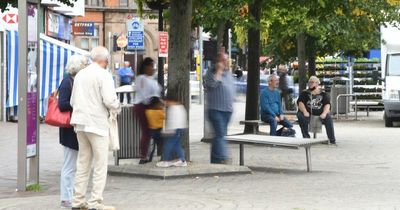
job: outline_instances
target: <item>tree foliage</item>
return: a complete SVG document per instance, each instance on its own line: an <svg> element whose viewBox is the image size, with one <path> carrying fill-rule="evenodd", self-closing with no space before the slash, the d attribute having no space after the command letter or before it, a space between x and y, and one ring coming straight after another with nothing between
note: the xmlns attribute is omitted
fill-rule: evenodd
<svg viewBox="0 0 400 210"><path fill-rule="evenodd" d="M271 0L268 5L268 9L263 14L263 18L269 22L267 30L269 35L265 45L265 50L276 55L279 59L284 60L296 57L296 36L300 33L304 33L311 37L315 38L316 44L316 54L322 56L342 51L354 55L370 49L379 46L379 26L386 23L393 24L400 19L398 10L400 1L396 0L354 0L350 1L330 0L331 1L323 0L315 1L311 0L293 1L287 1Z"/></svg>
<svg viewBox="0 0 400 210"><path fill-rule="evenodd" d="M0 11L5 11L7 7L7 6L18 7L18 0L4 0L0 1ZM74 4L77 0L58 0L58 1L67 5L68 6L73 6Z"/></svg>

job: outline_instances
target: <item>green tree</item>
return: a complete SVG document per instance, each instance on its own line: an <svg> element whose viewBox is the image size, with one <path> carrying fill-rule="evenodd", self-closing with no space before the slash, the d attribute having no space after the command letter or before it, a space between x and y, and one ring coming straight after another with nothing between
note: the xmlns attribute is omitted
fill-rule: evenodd
<svg viewBox="0 0 400 210"><path fill-rule="evenodd" d="M189 73L191 66L191 33L193 4L193 0L168 0L170 1L164 1L170 3L168 20L169 24L169 40L168 63L168 79L167 96L172 96L180 101L185 107L188 112L189 110ZM190 160L189 140L188 129L183 138L183 144L187 160ZM136 0L136 2L142 11L144 5L147 4L157 2L157 0L153 1L149 0Z"/></svg>
<svg viewBox="0 0 400 210"><path fill-rule="evenodd" d="M11 5L13 7L17 7L18 5L18 0L3 0L1 1L0 2L0 11L4 11L7 7L9 5ZM73 6L73 4L78 0L57 0L60 2L65 4L69 6Z"/></svg>
<svg viewBox="0 0 400 210"><path fill-rule="evenodd" d="M327 1L323 0L315 1L308 0L296 1L287 1L271 0L266 10L263 14L263 19L265 19L270 23L268 29L268 39L265 45L269 52L273 52L279 60L288 60L292 59L296 50L300 66L300 88L302 89L306 87L305 80L306 73L305 66L305 59L308 59L311 68L309 74L315 74L315 66L313 70L316 56L324 56L328 54L334 54L338 52L346 52L347 55L358 55L372 48L379 46L379 26L386 23L392 23L399 20L398 5L398 0L391 1L381 0L372 1L366 0L341 1L337 0Z"/></svg>

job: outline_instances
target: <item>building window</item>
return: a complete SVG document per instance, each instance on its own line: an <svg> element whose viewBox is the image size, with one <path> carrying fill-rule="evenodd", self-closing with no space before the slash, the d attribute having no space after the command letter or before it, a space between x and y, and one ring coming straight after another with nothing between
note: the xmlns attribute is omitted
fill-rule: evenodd
<svg viewBox="0 0 400 210"><path fill-rule="evenodd" d="M82 36L80 39L79 47L84 50L85 50L89 51L98 46L99 46L99 25L95 25L94 34L94 36Z"/></svg>
<svg viewBox="0 0 400 210"><path fill-rule="evenodd" d="M85 4L88 6L99 6L99 7L103 6L103 0L85 0Z"/></svg>
<svg viewBox="0 0 400 210"><path fill-rule="evenodd" d="M120 7L128 7L128 0L120 0Z"/></svg>

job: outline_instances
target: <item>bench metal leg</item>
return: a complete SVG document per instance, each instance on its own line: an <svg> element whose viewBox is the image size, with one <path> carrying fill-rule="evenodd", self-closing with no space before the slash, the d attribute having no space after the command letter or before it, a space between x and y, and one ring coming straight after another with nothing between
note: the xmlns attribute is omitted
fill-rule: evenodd
<svg viewBox="0 0 400 210"><path fill-rule="evenodd" d="M367 106L367 117L369 117L369 112L370 108L371 107Z"/></svg>
<svg viewBox="0 0 400 210"><path fill-rule="evenodd" d="M307 168L307 172L311 172L312 168L311 161L311 154L310 147L305 147L306 154Z"/></svg>
<svg viewBox="0 0 400 210"><path fill-rule="evenodd" d="M239 156L240 160L239 164L242 166L244 165L244 146L245 145L241 144L239 146L239 154L240 152Z"/></svg>

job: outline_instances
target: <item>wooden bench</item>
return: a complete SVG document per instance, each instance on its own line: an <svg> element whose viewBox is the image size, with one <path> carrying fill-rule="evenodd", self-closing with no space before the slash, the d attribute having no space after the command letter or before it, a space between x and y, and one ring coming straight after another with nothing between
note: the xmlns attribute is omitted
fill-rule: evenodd
<svg viewBox="0 0 400 210"><path fill-rule="evenodd" d="M357 109L366 109L367 113L367 116L369 116L370 107L371 108L379 108L383 109L384 107L380 102L374 101L357 101ZM353 106L353 109L355 109L355 102L350 102L351 106Z"/></svg>
<svg viewBox="0 0 400 210"><path fill-rule="evenodd" d="M240 159L239 164L244 165L244 144L253 145L257 145L261 146L274 147L292 149L300 149L301 147L305 148L306 153L307 171L308 172L312 171L311 161L311 153L310 149L312 145L323 143L328 141L326 140L308 139L304 139L289 137L267 136L265 135L243 134L241 135L231 135L226 137L227 142L235 144L239 144L239 153Z"/></svg>

